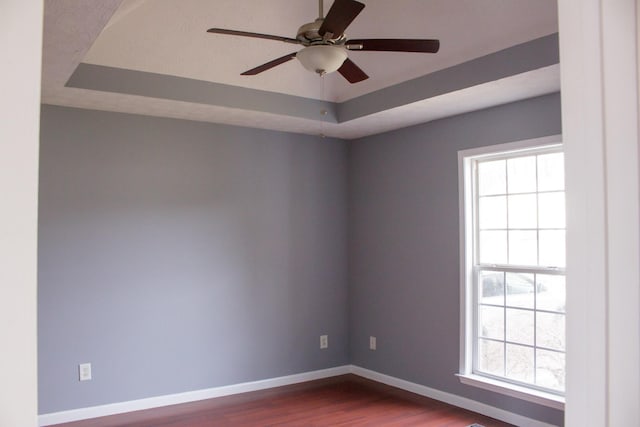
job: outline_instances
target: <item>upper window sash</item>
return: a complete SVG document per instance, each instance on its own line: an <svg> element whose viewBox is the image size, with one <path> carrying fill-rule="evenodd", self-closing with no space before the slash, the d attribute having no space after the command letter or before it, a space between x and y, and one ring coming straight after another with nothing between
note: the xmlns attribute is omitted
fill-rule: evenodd
<svg viewBox="0 0 640 427"><path fill-rule="evenodd" d="M520 192L510 192L506 180L504 193L493 195L480 196L478 169L480 163L503 160L517 159L528 155L537 156L563 152L561 143L557 142L538 146L534 145L530 146L525 145L529 141L524 141L524 147L520 143L504 144L504 149L497 153L491 150L473 155L460 157L460 167L465 169L466 176L460 178L464 181L464 210L461 214L461 225L464 225L465 230L464 234L467 241L471 239L471 254L468 249L465 255L473 266L508 268L522 269L533 268L540 272L545 271L566 271L564 266L537 264L525 264L484 262L480 262L480 219L479 210L480 198L507 197L528 194L535 195L564 192L566 190L547 190L539 191L537 174L535 191ZM489 229L482 229L482 231L493 231L528 230L532 231L547 230L566 230L567 227L542 227L537 223L535 227L512 228L507 225L503 228ZM508 145L513 145L513 149L509 149ZM498 151L500 146L494 146ZM469 210L472 216L468 217Z"/></svg>

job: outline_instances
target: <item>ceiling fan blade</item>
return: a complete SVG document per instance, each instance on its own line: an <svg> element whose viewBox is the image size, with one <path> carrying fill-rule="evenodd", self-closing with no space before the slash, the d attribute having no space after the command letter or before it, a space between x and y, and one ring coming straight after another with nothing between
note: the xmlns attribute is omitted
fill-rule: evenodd
<svg viewBox="0 0 640 427"><path fill-rule="evenodd" d="M346 47L351 50L374 51L416 52L423 53L434 53L438 52L440 45L439 40L431 39L355 39L346 41Z"/></svg>
<svg viewBox="0 0 640 427"><path fill-rule="evenodd" d="M276 59L244 72L240 75L256 75L263 72L268 70L274 67L289 61L296 57L297 52L294 52Z"/></svg>
<svg viewBox="0 0 640 427"><path fill-rule="evenodd" d="M364 4L354 0L335 0L335 1L327 14L318 32L322 37L328 32L333 34L333 36L338 37L342 35L346 29L362 10L365 6Z"/></svg>
<svg viewBox="0 0 640 427"><path fill-rule="evenodd" d="M285 37L273 35L264 34L249 32L217 28L211 28L206 31L210 33L220 34L241 36L248 37L266 39L287 42L287 43L300 44L300 41L296 39Z"/></svg>
<svg viewBox="0 0 640 427"><path fill-rule="evenodd" d="M347 80L351 83L356 83L365 80L369 78L367 74L361 69L352 61L348 57L343 64L337 71Z"/></svg>

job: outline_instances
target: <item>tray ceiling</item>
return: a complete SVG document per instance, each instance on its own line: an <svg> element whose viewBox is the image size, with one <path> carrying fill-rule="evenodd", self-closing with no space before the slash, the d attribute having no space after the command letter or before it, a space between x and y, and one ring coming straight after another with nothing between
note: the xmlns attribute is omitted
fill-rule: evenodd
<svg viewBox="0 0 640 427"><path fill-rule="evenodd" d="M526 44L557 32L556 0L364 0L366 7L346 32L350 38L437 38L441 40L440 53L433 54L350 51L349 57L368 73L371 79L351 85L335 72L322 78L303 69L297 61L291 61L257 76L240 76L241 72L297 49L287 43L205 33L212 26L294 37L298 26L317 18L316 0L130 0L120 1L46 0L45 5L45 35L43 65L43 103L182 118L305 133L320 133L343 138L353 138L560 90L557 61L542 60L514 70L512 75L504 75L499 60L513 62L499 52L520 45L531 46L533 56L541 44ZM222 89L229 99L204 101L156 91L147 82L177 82L216 94ZM476 83L471 76L456 86L455 72L471 69L468 65L483 58L492 58L495 78L481 77ZM340 111L351 109L374 96L378 98L399 98L397 102L345 118ZM301 115L277 106L296 105L304 101L312 110L319 104L317 115ZM252 107L251 99L274 94L271 110L268 97L260 108ZM119 72L116 83L107 85L99 80L114 70ZM82 84L68 84L73 72L81 75ZM424 89L430 84L449 88L439 92ZM326 118L324 103L328 105L333 117ZM417 97L407 97L413 84ZM325 1L325 12L332 2Z"/></svg>

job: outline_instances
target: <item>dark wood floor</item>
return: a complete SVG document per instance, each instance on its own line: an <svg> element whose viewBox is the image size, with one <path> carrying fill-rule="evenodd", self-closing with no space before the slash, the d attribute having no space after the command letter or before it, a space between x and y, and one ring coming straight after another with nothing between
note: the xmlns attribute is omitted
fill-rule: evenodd
<svg viewBox="0 0 640 427"><path fill-rule="evenodd" d="M401 390L364 379L354 375L345 375L327 379L266 390L171 406L57 425L60 427L186 427L237 426L400 426L465 427L474 423L487 427L502 427L511 425L484 416Z"/></svg>

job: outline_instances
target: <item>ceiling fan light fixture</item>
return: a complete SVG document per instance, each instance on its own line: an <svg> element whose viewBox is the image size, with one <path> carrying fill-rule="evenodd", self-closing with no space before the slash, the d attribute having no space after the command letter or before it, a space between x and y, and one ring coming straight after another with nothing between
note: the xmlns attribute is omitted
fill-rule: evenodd
<svg viewBox="0 0 640 427"><path fill-rule="evenodd" d="M319 16L314 22L305 24L299 28L295 39L287 37L236 30L219 28L209 28L207 32L217 34L221 34L273 40L305 46L302 50L285 55L241 73L244 76L253 76L290 61L297 57L304 68L321 75L337 71L350 83L357 83L365 80L370 77L347 56L347 50L429 53L437 53L440 45L439 40L431 39L346 39L345 30L364 8L365 4L355 0L335 0L325 17L323 11L323 0L318 0L319 6Z"/></svg>
<svg viewBox="0 0 640 427"><path fill-rule="evenodd" d="M312 45L304 48L298 52L296 56L305 69L315 72L321 75L337 71L342 65L348 57L346 49L340 46L326 45Z"/></svg>

